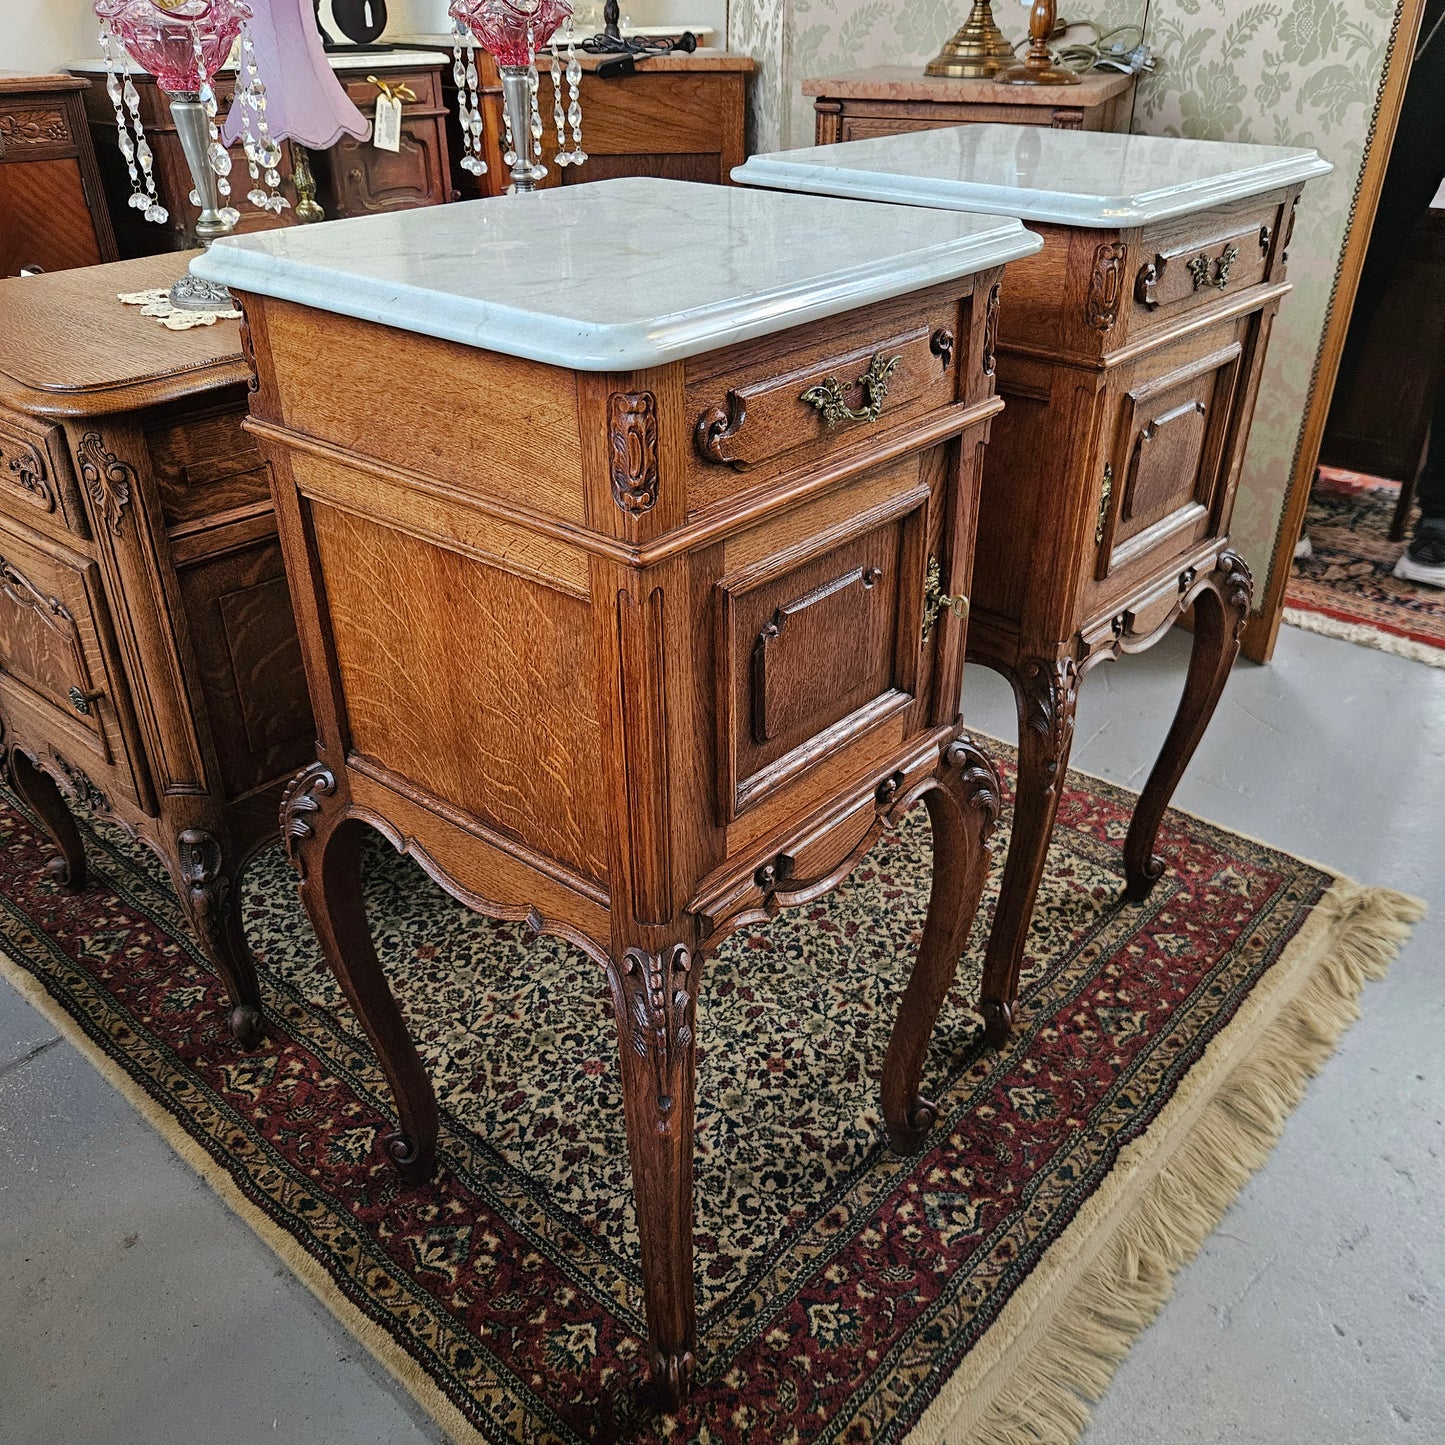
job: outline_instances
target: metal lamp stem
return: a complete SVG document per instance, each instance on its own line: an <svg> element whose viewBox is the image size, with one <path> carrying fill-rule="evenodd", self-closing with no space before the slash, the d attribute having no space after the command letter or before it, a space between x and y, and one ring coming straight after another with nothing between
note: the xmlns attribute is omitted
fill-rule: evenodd
<svg viewBox="0 0 1445 1445"><path fill-rule="evenodd" d="M510 169L511 191L526 192L535 190L537 180L546 175L546 167L531 162L531 95L528 69L520 66L499 66L505 112L510 126L515 160Z"/></svg>
<svg viewBox="0 0 1445 1445"><path fill-rule="evenodd" d="M201 202L200 214L194 226L196 237L202 246L208 246L218 236L228 234L234 227L221 216L217 178L209 163L208 150L210 144L209 117L197 94L182 94L170 98L170 109L196 192ZM172 287L168 297L175 308L186 310L228 310L234 302L226 288L194 277L187 270Z"/></svg>

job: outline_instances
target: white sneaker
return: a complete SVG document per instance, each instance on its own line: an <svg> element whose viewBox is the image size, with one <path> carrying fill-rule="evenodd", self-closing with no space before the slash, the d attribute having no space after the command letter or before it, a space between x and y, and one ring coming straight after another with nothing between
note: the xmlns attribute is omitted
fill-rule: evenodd
<svg viewBox="0 0 1445 1445"><path fill-rule="evenodd" d="M1414 560L1408 550L1399 557L1394 569L1394 577L1432 587L1445 589L1445 560L1435 563Z"/></svg>

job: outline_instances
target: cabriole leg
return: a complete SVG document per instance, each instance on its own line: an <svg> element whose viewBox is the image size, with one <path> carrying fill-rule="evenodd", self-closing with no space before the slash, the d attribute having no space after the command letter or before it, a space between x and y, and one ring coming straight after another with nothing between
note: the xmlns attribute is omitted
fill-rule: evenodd
<svg viewBox="0 0 1445 1445"><path fill-rule="evenodd" d="M18 794L39 820L44 831L58 849L57 854L46 861L45 871L61 886L71 891L81 891L87 884L87 867L81 835L58 787L51 777L37 766L30 756L13 745L8 752L11 779Z"/></svg>
<svg viewBox="0 0 1445 1445"><path fill-rule="evenodd" d="M993 763L969 738L960 738L946 749L935 786L924 795L932 826L933 874L929 907L918 955L891 1035L883 1071L883 1111L892 1149L900 1155L917 1151L936 1119L937 1107L919 1094L922 1067L936 1020L954 977L986 881L991 859L989 840L1000 811L1000 786Z"/></svg>

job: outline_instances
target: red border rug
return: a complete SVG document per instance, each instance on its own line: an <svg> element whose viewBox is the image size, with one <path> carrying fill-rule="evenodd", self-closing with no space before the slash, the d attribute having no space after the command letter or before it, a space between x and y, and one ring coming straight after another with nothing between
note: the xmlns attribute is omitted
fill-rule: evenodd
<svg viewBox="0 0 1445 1445"><path fill-rule="evenodd" d="M1286 596L1285 622L1445 668L1445 590L1423 586L1393 577L1393 568L1407 543L1389 541L1388 530L1399 495L1399 483L1323 466L1310 495L1306 524L1314 555L1294 562Z"/></svg>
<svg viewBox="0 0 1445 1445"><path fill-rule="evenodd" d="M111 829L84 827L95 883L81 896L61 894L42 872L47 846L7 794L0 803L0 966L459 1441L990 1442L1072 1438L1137 1332L1270 1145L1306 1082L1353 1016L1365 977L1380 974L1422 907L1176 812L1160 839L1171 866L1145 906L1120 901L1120 851L1133 796L1072 775L1036 919L1015 1037L1000 1054L983 1048L975 1014L980 928L940 1022L924 1080L942 1115L922 1154L896 1160L881 1137L877 1084L887 1033L923 921L931 856L925 815L915 811L828 900L734 939L707 965L700 1014L697 1270L701 1320L696 1401L683 1419L657 1418L639 1405L643 1316L612 1025L603 976L580 952L468 914L379 842L367 865L368 908L444 1110L437 1181L406 1189L378 1153L391 1105L371 1053L318 957L278 847L260 856L244 887L245 923L261 967L271 1037L255 1055L239 1054L225 1029L225 999L184 930L168 883L151 858Z"/></svg>

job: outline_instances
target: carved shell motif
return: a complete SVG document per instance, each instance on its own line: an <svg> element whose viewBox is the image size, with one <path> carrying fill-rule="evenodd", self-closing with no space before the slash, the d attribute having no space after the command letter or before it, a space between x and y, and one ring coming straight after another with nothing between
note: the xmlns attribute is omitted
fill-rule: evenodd
<svg viewBox="0 0 1445 1445"><path fill-rule="evenodd" d="M107 449L99 432L89 431L84 434L78 449L82 480L98 515L115 535L119 535L125 511L131 500L136 476L134 469Z"/></svg>

